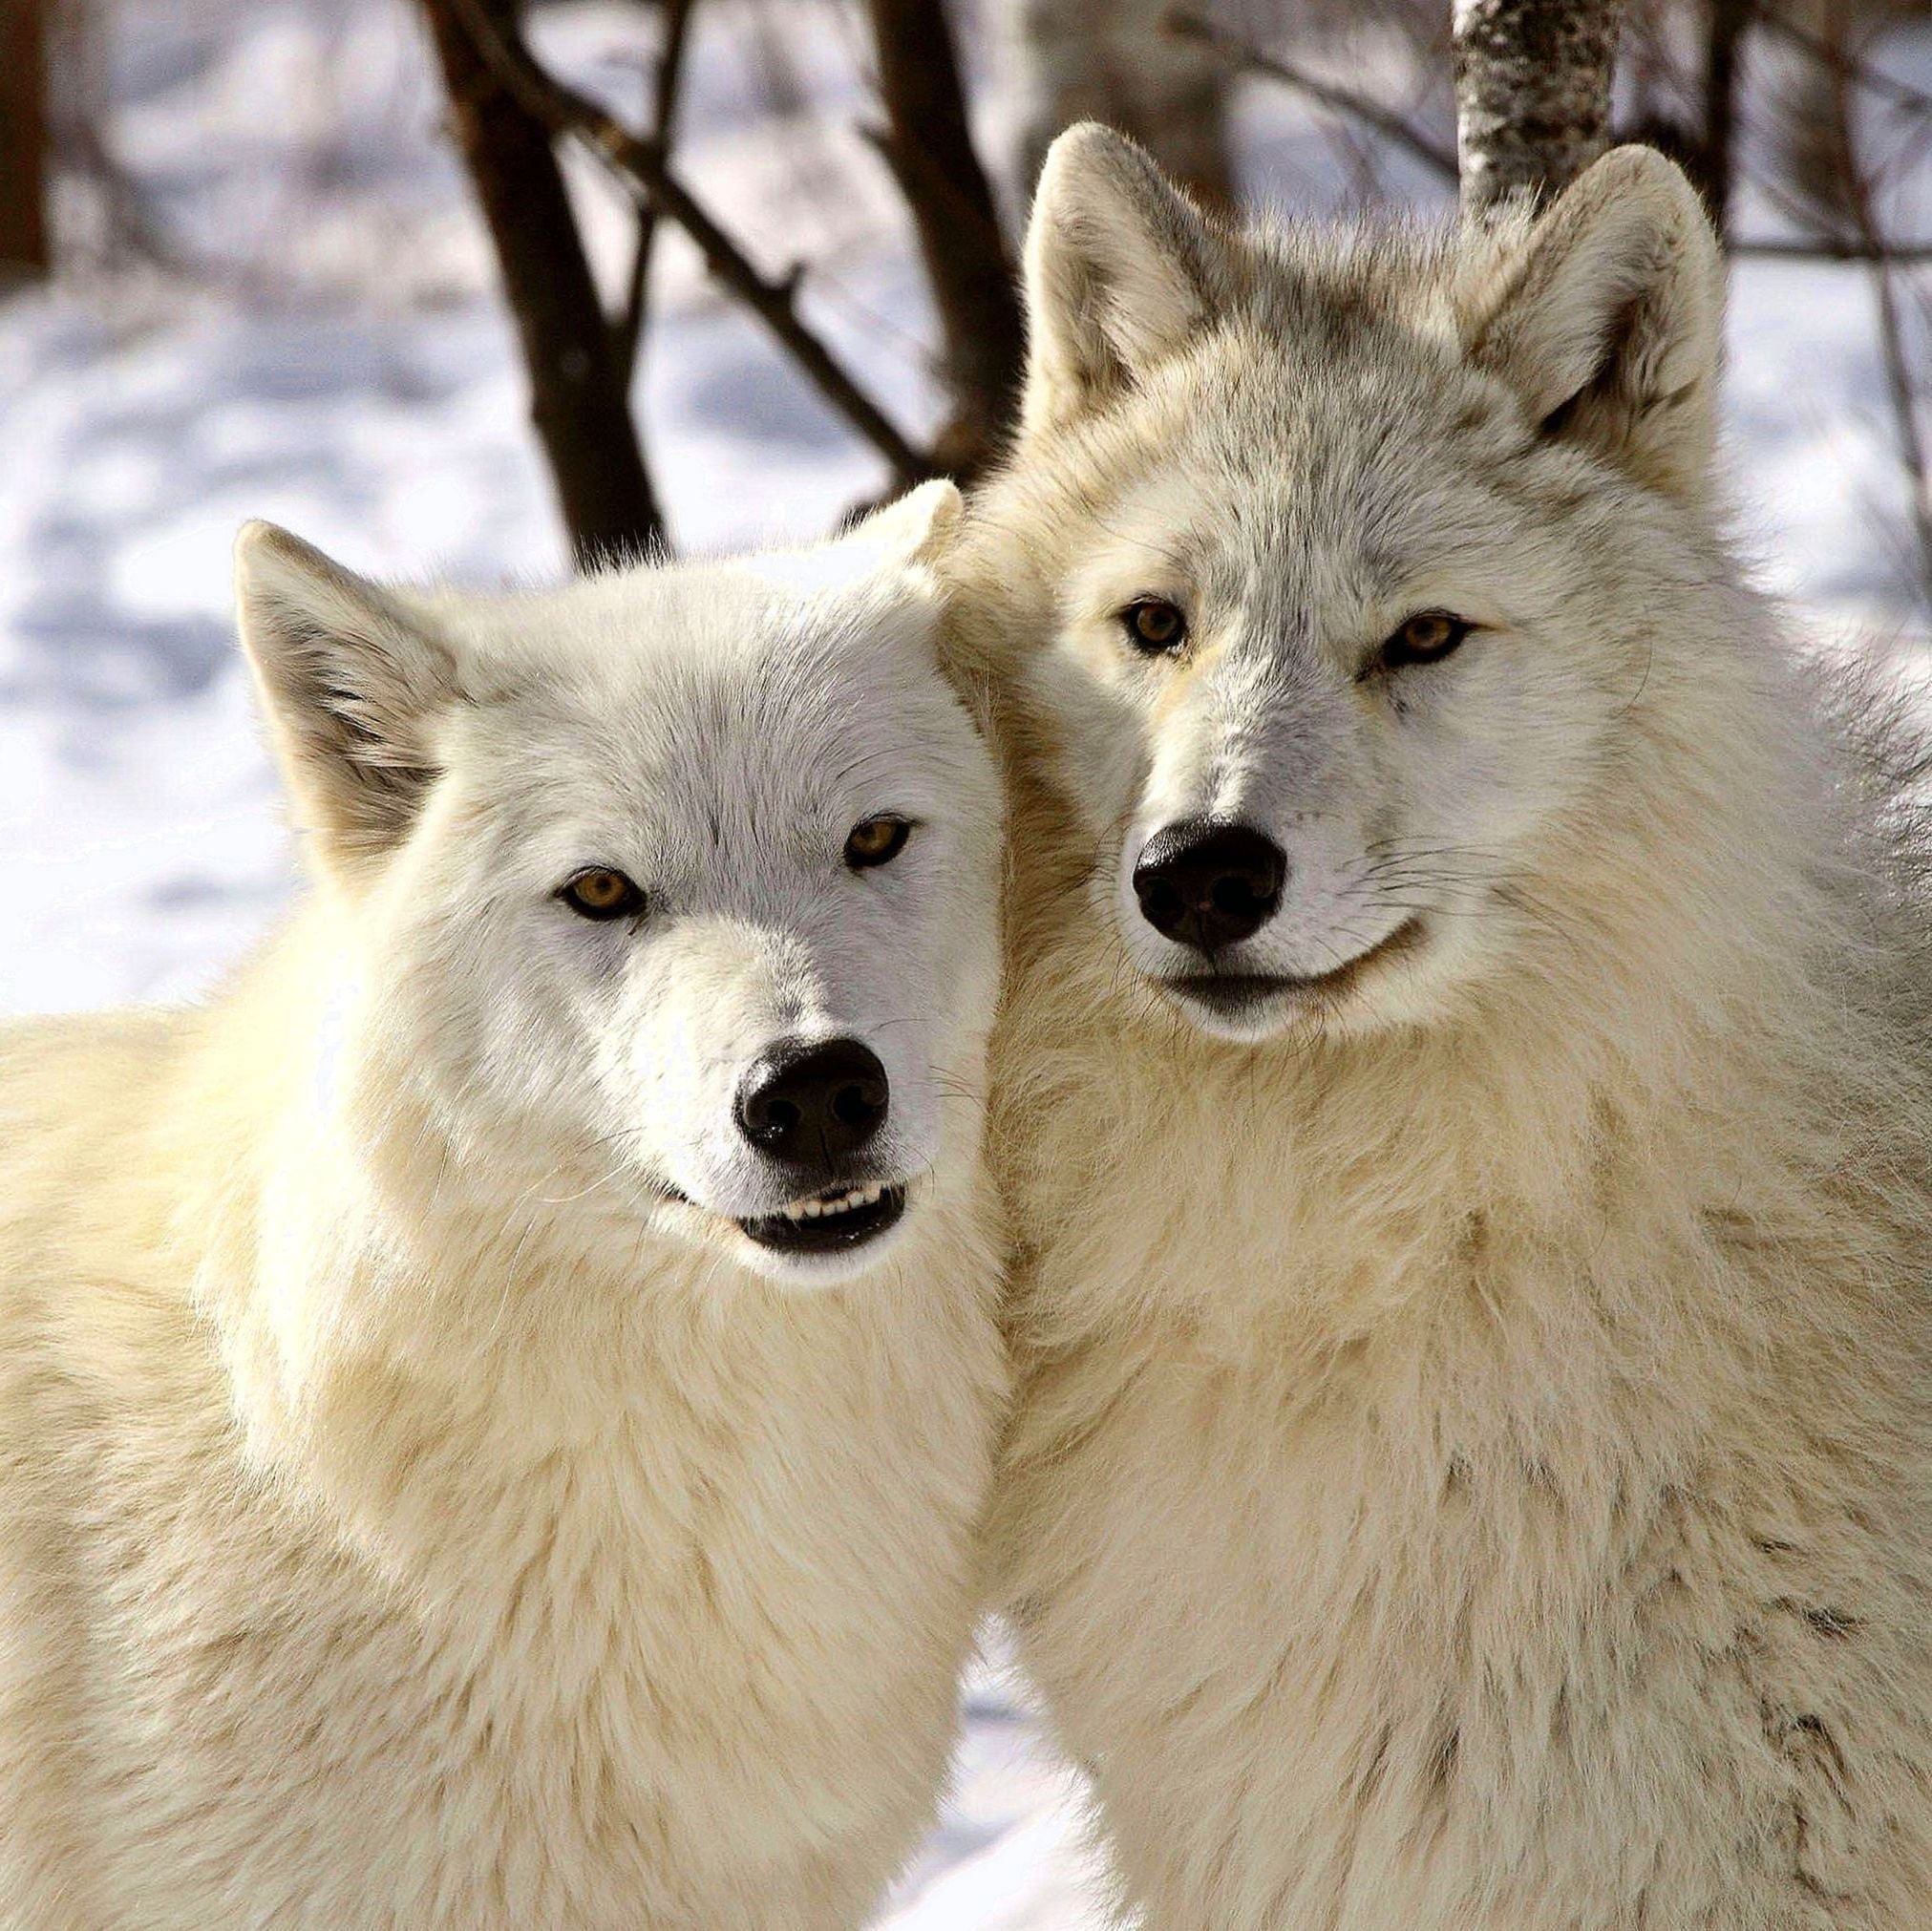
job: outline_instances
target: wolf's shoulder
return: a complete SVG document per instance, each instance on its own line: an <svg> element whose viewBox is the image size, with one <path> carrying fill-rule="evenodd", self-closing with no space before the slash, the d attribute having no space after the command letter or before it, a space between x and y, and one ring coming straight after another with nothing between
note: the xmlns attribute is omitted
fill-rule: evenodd
<svg viewBox="0 0 1932 1931"><path fill-rule="evenodd" d="M64 1248L64 1236L114 1213L116 1202L142 1172L141 1142L169 1113L168 1091L194 1016L166 1010L135 1008L105 1013L21 1020L0 1025L0 1251L11 1254L12 1266L50 1239Z"/></svg>
<svg viewBox="0 0 1932 1931"><path fill-rule="evenodd" d="M19 1140L95 1114L130 1114L138 1107L140 1091L172 1060L187 1026L187 1015L167 1009L135 1008L104 1012L16 1019L0 1025L0 1159L19 1149Z"/></svg>

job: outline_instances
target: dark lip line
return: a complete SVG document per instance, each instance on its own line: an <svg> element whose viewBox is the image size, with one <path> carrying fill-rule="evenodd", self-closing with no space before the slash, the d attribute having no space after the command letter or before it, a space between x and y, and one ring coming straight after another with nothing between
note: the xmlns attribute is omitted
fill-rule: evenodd
<svg viewBox="0 0 1932 1931"><path fill-rule="evenodd" d="M1261 973L1198 973L1159 980L1161 987L1183 994L1205 993L1209 988L1239 989L1262 998L1284 992L1330 992L1345 988L1373 963L1411 948L1420 938L1421 919L1412 916L1370 947L1327 972L1306 976Z"/></svg>

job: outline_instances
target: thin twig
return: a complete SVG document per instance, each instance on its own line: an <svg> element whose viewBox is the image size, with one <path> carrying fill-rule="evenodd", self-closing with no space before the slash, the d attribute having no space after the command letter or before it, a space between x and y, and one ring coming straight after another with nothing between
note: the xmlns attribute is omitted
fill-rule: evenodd
<svg viewBox="0 0 1932 1931"><path fill-rule="evenodd" d="M659 143L634 134L594 102L552 75L523 51L507 43L475 0L452 0L470 29L479 53L530 113L557 133L579 140L626 182L631 193L678 224L698 247L712 274L761 319L815 387L886 460L904 483L922 480L936 473L930 459L914 448L797 314L795 298L799 273L769 280L668 169Z"/></svg>
<svg viewBox="0 0 1932 1931"><path fill-rule="evenodd" d="M1299 93L1330 112L1352 117L1413 156L1453 186L1459 180L1456 154L1378 103L1348 89L1322 79L1268 53L1205 17L1183 9L1169 12L1163 23L1168 33L1205 45L1220 53L1233 68L1270 78Z"/></svg>
<svg viewBox="0 0 1932 1931"><path fill-rule="evenodd" d="M1928 480L1927 456L1918 417L1919 401L1904 344L1893 258L1884 245L1873 206L1870 183L1860 166L1855 141L1852 90L1858 78L1857 65L1832 43L1820 43L1828 58L1833 112L1849 215L1858 241L1869 252L1881 362L1908 495L1908 512L1917 552L1921 592L1932 605L1932 480Z"/></svg>
<svg viewBox="0 0 1932 1931"><path fill-rule="evenodd" d="M1899 309L1898 289L1892 263L1879 253L1871 264L1882 357L1909 495L1909 510L1919 556L1921 591L1932 605L1932 486L1922 434L1918 419L1919 398L1913 386Z"/></svg>
<svg viewBox="0 0 1932 1931"><path fill-rule="evenodd" d="M1836 240L1826 237L1801 239L1742 238L1726 242L1727 253L1737 256L1798 262L1863 264L1884 261L1895 266L1912 266L1932 263L1932 243L1903 243Z"/></svg>
<svg viewBox="0 0 1932 1931"><path fill-rule="evenodd" d="M636 232L624 306L613 327L613 350L626 390L634 373L645 322L648 276L658 223L655 206L646 202L638 206ZM688 32L696 0L664 0L663 45L655 70L652 126L662 154L669 156L680 95Z"/></svg>

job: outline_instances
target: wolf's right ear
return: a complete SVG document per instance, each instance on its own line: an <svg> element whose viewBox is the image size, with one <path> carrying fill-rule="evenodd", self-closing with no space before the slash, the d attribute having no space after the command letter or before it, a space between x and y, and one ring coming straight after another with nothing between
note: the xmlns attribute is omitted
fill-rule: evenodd
<svg viewBox="0 0 1932 1931"><path fill-rule="evenodd" d="M433 740L435 721L457 697L453 656L389 595L275 525L254 520L241 530L236 544L236 595L242 639L262 696L278 759L297 807L300 828L312 834L324 861L348 870L393 847L407 832L436 772Z"/></svg>
<svg viewBox="0 0 1932 1931"><path fill-rule="evenodd" d="M1465 296L1464 336L1471 359L1509 382L1548 435L1590 448L1652 486L1685 496L1702 488L1714 450L1724 283L1722 254L1695 189L1676 165L1655 150L1628 145L1604 154L1573 182Z"/></svg>
<svg viewBox="0 0 1932 1931"><path fill-rule="evenodd" d="M1026 434L1065 421L1101 402L1156 360L1184 345L1215 308L1215 269L1224 246L1197 209L1137 145L1104 126L1090 122L1072 126L1052 142L1039 177L1024 252L1029 347L1023 414Z"/></svg>

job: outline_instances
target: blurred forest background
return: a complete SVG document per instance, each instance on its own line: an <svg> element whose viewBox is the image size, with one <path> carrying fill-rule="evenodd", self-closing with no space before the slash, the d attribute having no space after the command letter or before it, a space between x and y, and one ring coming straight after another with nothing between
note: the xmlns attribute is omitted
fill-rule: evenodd
<svg viewBox="0 0 1932 1931"><path fill-rule="evenodd" d="M907 480L941 470L968 477L995 455L1022 344L1010 270L1037 159L1059 125L1091 115L1128 128L1212 204L1310 218L1389 207L1446 217L1458 194L1457 53L1449 0L0 0L0 1012L191 994L236 958L291 890L291 864L231 638L227 548L244 517L272 517L365 570L499 582L661 543L687 551L821 529ZM1617 43L1614 131L1672 151L1699 180L1733 255L1728 419L1745 544L1822 647L1883 653L1906 679L1932 679L1932 0L1628 0ZM956 1799L886 1920L901 1931L1071 1931L1093 1912L1072 1775L1051 1758L995 1657L970 1683ZM1575 0L1569 17L1615 27L1607 0Z"/></svg>
<svg viewBox="0 0 1932 1931"><path fill-rule="evenodd" d="M146 311L181 285L253 305L454 307L495 276L516 328L536 438L578 554L622 553L668 538L657 441L645 366L654 316L674 334L694 294L735 308L766 351L765 391L736 400L751 423L794 389L878 456L894 484L944 470L968 478L995 453L1022 349L1010 258L1030 181L1051 136L1074 117L1102 117L1136 135L1207 203L1234 215L1258 197L1321 212L1442 198L1457 181L1452 7L1440 0L0 0L0 286L112 285ZM1903 499L1903 574L1916 600L1932 581L1924 396L1929 241L1909 232L1932 141L1932 88L1921 72L1928 0L1573 0L1544 11L1622 27L1615 135L1660 144L1689 168L1738 259L1857 265L1866 283ZM1300 116L1249 111L1267 93Z"/></svg>

